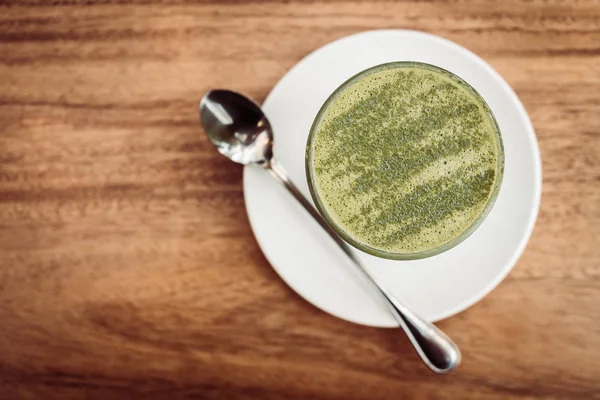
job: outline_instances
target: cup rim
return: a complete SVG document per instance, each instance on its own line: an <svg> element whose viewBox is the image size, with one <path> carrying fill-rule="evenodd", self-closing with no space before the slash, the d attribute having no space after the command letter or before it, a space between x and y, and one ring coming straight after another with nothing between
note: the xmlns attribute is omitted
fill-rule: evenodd
<svg viewBox="0 0 600 400"><path fill-rule="evenodd" d="M356 73L345 81L335 90L329 96L320 108L312 123L307 141L305 153L305 169L309 191L317 209L327 224L343 239L354 247L371 255L386 259L399 260L413 260L431 257L442 253L458 245L470 236L483 222L491 210L498 196L503 179L505 158L501 130L493 113L486 101L471 85L459 76L441 67L427 63L415 61L395 61L376 65ZM317 129L323 116L336 97L355 81L367 75L384 69L413 66L439 72L451 77L472 93L480 102L488 113L495 129L498 155L497 159L496 174L492 190L484 207L481 212L471 225L460 234L452 239L434 248L416 252L404 253L387 252L359 242L341 228L328 213L317 192L314 172L311 163L313 151L313 144Z"/></svg>

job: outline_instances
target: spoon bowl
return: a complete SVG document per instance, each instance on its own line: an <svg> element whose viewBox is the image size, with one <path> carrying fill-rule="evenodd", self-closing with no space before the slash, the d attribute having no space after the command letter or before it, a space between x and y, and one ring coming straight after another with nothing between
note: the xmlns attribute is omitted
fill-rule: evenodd
<svg viewBox="0 0 600 400"><path fill-rule="evenodd" d="M248 98L238 93L227 90L210 90L202 99L200 103L200 114L201 122L205 131L220 153L237 163L245 165L255 164L264 166L268 166L272 158L272 143L273 137L270 123L258 105Z"/></svg>

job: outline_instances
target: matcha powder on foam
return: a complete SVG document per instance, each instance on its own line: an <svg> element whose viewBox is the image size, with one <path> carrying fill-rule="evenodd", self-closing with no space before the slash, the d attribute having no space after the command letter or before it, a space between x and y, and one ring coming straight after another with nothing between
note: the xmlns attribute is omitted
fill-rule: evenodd
<svg viewBox="0 0 600 400"><path fill-rule="evenodd" d="M495 122L483 100L466 84L446 71L421 63L392 63L373 70L352 80L326 107L310 140L308 156L309 174L312 178L313 190L322 212L348 237L360 245L384 252L395 253L413 253L431 250L451 241L467 231L482 214L501 175L501 140Z"/></svg>

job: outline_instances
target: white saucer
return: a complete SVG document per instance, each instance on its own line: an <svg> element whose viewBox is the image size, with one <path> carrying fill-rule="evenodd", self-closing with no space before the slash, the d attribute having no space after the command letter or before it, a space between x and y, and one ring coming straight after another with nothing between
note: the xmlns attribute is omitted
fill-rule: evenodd
<svg viewBox="0 0 600 400"><path fill-rule="evenodd" d="M425 33L400 30L368 31L341 39L316 50L289 71L273 89L263 105L274 130L276 156L305 195L310 198L305 176L304 159L306 142L313 119L328 96L349 77L369 67L387 62L408 60L425 62L445 68L469 82L487 101L499 123L505 147L505 172L501 190L492 211L475 233L456 247L437 256L417 261L394 261L377 258L358 251L360 258L390 291L424 317L432 321L446 318L471 306L492 290L509 272L523 251L535 224L541 196L541 162L534 130L523 106L508 84L482 59L453 42ZM264 170L247 166L244 175L244 190L247 210L252 227L259 244L270 263L289 286L309 302L332 315L360 324L382 327L394 327L398 325L333 242L290 195Z"/></svg>

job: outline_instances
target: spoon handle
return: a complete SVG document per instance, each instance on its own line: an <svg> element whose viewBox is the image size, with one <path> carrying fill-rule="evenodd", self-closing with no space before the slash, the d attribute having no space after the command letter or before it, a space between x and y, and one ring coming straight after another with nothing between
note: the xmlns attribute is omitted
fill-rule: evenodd
<svg viewBox="0 0 600 400"><path fill-rule="evenodd" d="M413 312L404 304L391 295L371 274L368 270L358 259L350 247L323 219L317 211L292 182L286 172L276 160L272 159L267 168L273 176L289 190L292 194L331 237L354 263L388 308L408 337L421 358L430 369L437 373L443 373L448 372L460 364L460 351L454 342L439 329Z"/></svg>

